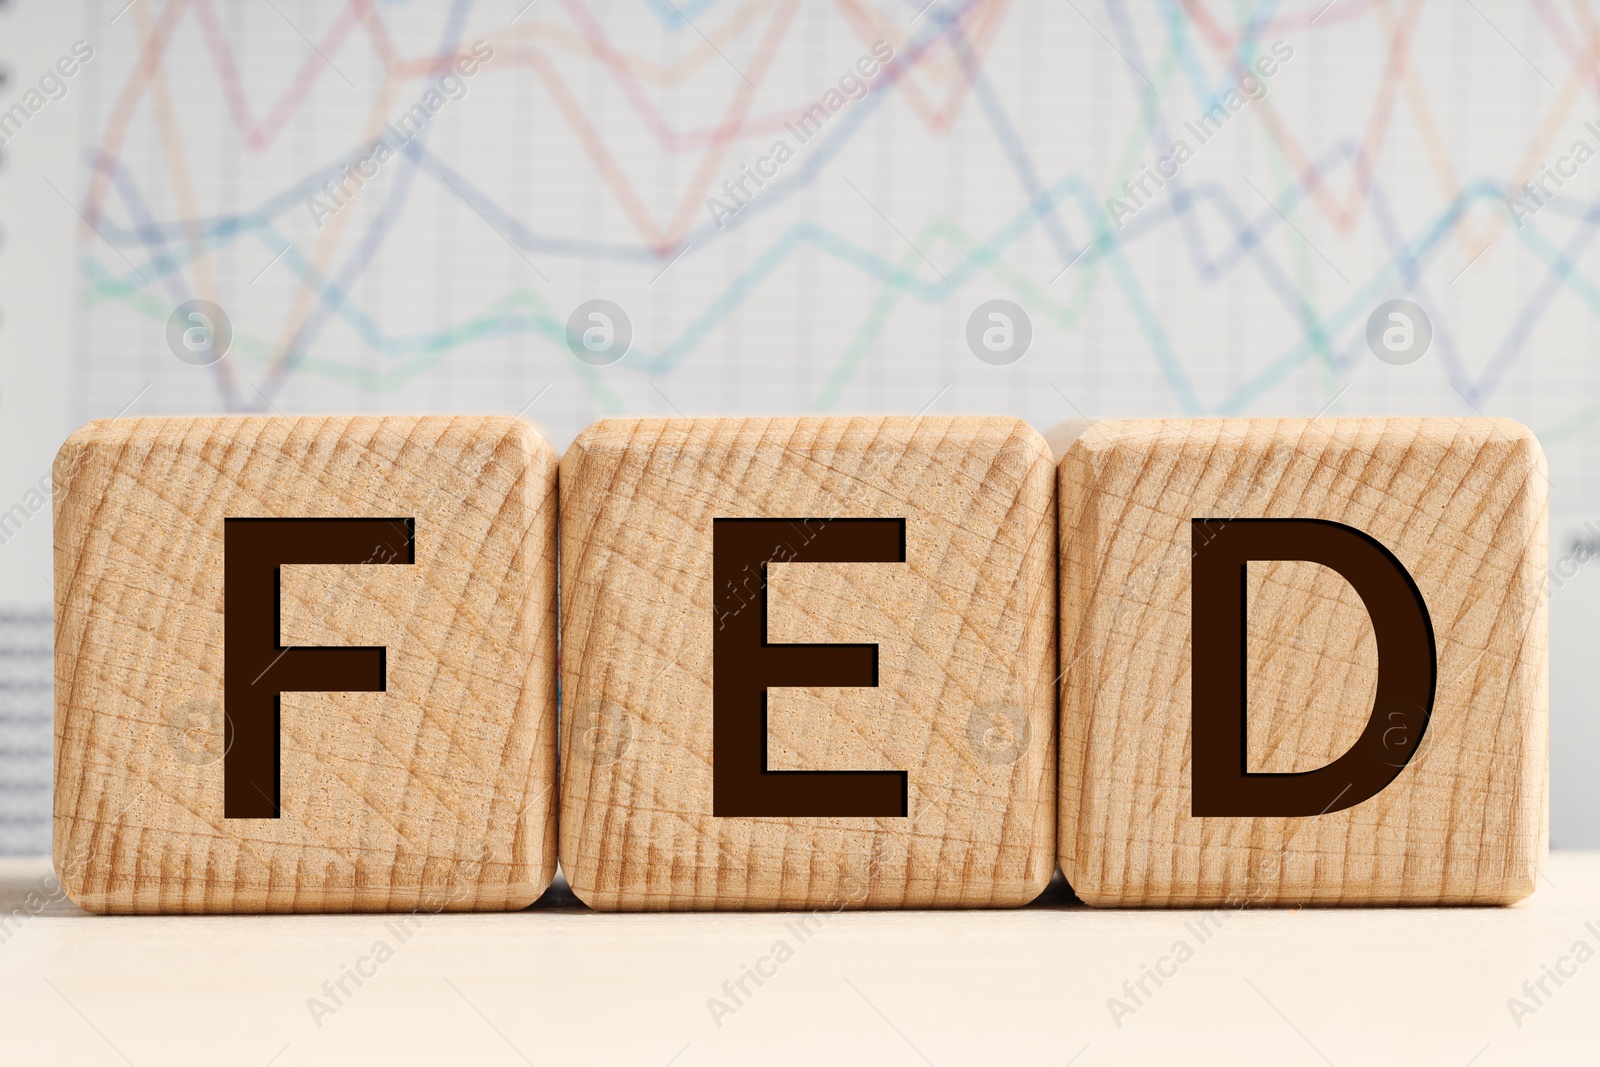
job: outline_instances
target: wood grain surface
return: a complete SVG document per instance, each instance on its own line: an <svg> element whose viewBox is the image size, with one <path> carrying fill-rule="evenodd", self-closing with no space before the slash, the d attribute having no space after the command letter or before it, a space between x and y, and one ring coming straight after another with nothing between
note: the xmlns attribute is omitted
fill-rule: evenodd
<svg viewBox="0 0 1600 1067"><path fill-rule="evenodd" d="M1038 434L1008 418L609 419L585 430L562 458L563 702L561 864L577 896L597 908L619 910L986 906L1023 904L1044 889L1054 869L1055 534L1052 458ZM874 642L880 651L877 687L770 689L767 749L771 770L903 770L909 775L907 817L715 817L712 813L713 520L749 518L904 518L905 563L776 563L771 565L766 636L771 642Z"/></svg>
<svg viewBox="0 0 1600 1067"><path fill-rule="evenodd" d="M1092 904L1180 906L1223 903L1420 904L1509 903L1532 893L1548 848L1547 479L1543 455L1531 432L1510 421L1485 419L1129 420L1096 423L1074 441L1060 465L1061 609L1060 862L1073 889ZM1420 748L1386 789L1354 807L1308 818L1199 818L1191 816L1191 518L1315 518L1348 524L1378 540L1407 568L1430 612L1437 648L1436 700ZM1371 623L1359 595L1333 570L1302 561L1248 565L1248 771L1299 773L1324 766L1350 748L1372 712L1378 662Z"/></svg>
<svg viewBox="0 0 1600 1067"><path fill-rule="evenodd" d="M274 417L116 419L88 424L67 440L55 464L56 714L54 858L69 897L90 911L136 913L488 910L524 907L546 888L554 872L556 458L531 425L503 417ZM284 646L385 646L386 692L285 692L281 699L281 818L224 818L224 519L398 516L416 520L413 565L282 566L280 638Z"/></svg>

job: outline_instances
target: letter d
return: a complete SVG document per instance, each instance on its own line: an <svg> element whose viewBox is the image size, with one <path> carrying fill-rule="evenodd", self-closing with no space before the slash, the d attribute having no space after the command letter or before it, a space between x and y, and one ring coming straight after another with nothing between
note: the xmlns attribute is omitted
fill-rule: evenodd
<svg viewBox="0 0 1600 1067"><path fill-rule="evenodd" d="M1233 519L1207 529L1200 517L1192 520L1192 815L1222 817L1309 817L1349 808L1371 798L1393 781L1418 749L1432 709L1436 679L1436 649L1430 617L1419 590L1401 563L1384 547L1364 532L1338 522L1308 519ZM1379 664L1375 703L1361 736L1349 750L1325 767L1298 773L1252 773L1247 770L1247 729L1246 566L1251 561L1309 561L1331 568L1345 578L1360 596L1373 625Z"/></svg>

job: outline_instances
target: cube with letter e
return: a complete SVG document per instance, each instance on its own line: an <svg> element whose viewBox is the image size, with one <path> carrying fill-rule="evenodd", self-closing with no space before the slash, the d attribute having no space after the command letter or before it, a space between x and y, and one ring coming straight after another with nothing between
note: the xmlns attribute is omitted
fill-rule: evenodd
<svg viewBox="0 0 1600 1067"><path fill-rule="evenodd" d="M1013 418L608 419L583 432L562 460L563 706L562 867L580 899L606 910L987 906L1022 904L1042 891L1054 868L1054 570L1053 460L1039 435Z"/></svg>
<svg viewBox="0 0 1600 1067"><path fill-rule="evenodd" d="M56 738L54 853L70 899L92 911L126 913L502 910L527 906L554 876L556 458L531 425L505 417L269 417L114 419L84 426L65 442L55 464Z"/></svg>
<svg viewBox="0 0 1600 1067"><path fill-rule="evenodd" d="M1129 420L1093 424L1078 437L1061 460L1061 867L1081 898L1102 905L1385 904L1509 903L1532 893L1547 847L1547 622L1545 596L1548 482L1541 448L1527 429L1503 419Z"/></svg>

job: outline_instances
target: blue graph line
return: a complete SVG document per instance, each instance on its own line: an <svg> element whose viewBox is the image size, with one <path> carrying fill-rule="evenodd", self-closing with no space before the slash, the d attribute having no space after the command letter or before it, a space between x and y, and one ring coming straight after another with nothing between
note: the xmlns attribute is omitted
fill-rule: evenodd
<svg viewBox="0 0 1600 1067"><path fill-rule="evenodd" d="M1003 250L1039 224L1067 263L1081 255L1080 269L1102 262L1134 311L1154 357L1184 412L1205 410L1122 251L1174 221L1184 232L1200 281L1218 282L1248 258L1283 305L1308 321L1308 334L1213 408L1228 413L1245 409L1316 353L1316 343L1357 323L1379 290L1420 290L1422 268L1472 199L1502 199L1500 189L1482 182L1460 195L1389 265L1318 325L1292 283L1262 244L1280 223L1266 212L1253 224L1222 189L1174 185L1167 201L1144 210L1119 233L1090 238L1091 248L1074 245L1056 211L1063 200L1075 198L1091 231L1105 226L1096 195L1073 175L1046 190L991 84L975 61L958 20L971 3L930 11L927 30L908 47L891 76L901 77L923 51L948 32L977 100L1029 200L1022 210L949 273L949 285L902 278L902 269L821 227L802 223L789 228L663 348L633 364L651 375L665 374L682 362L736 307L800 247L812 246L886 284L902 284L912 298L928 305L947 300ZM303 355L330 320L342 319L382 354L402 354L435 349L454 331L431 331L408 338L390 337L350 299L350 289L404 211L416 172L428 172L521 249L540 253L642 263L659 259L657 251L632 244L590 242L533 233L418 140L404 148L402 174L349 259L331 280L321 278L294 248L283 260L320 294L317 306L291 346L291 360ZM275 255L288 243L270 221L299 205L341 167L331 163L244 214L157 223L126 170L116 171L114 187L134 218L131 230L106 226L114 238L152 250L149 266L178 299L189 295L181 269L195 254L252 233ZM1522 240L1547 263L1548 273L1476 384L1469 380L1452 336L1439 332L1451 382L1475 403L1498 384L1559 291L1593 288L1576 270L1575 261L1593 238L1595 207L1583 207L1584 228L1560 251L1553 251L1531 227ZM731 222L735 229L809 185L888 95L882 85L843 115L791 178L774 184ZM1204 82L1180 18L1169 23L1176 53L1203 99L1214 99L1219 89ZM1233 239L1217 253L1206 252L1194 208L1207 203L1228 226ZM504 319L499 332L529 331L558 340L550 322L514 316ZM1108 5L1119 35L1140 65L1144 57L1120 7ZM1344 142L1314 167L1325 176L1329 164L1347 165L1360 149ZM1267 3L1241 39L1234 69L1253 46ZM469 4L460 0L451 9L445 40L453 40ZM709 243L720 236L709 221L696 228L685 240ZM135 288L131 275L119 279L95 267L91 271L100 283ZM1392 217L1380 221L1392 246L1396 243ZM1297 186L1283 202L1287 214L1302 195ZM1570 201L1555 212L1571 214Z"/></svg>

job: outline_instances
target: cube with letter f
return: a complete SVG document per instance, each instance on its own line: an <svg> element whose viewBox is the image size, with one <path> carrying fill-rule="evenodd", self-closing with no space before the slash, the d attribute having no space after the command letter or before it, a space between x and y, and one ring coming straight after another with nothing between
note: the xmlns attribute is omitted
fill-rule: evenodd
<svg viewBox="0 0 1600 1067"><path fill-rule="evenodd" d="M556 457L530 425L504 417L272 417L114 419L84 426L63 445L56 462L56 758L54 853L67 895L90 911L126 913L504 910L529 905L551 881L554 859Z"/></svg>

